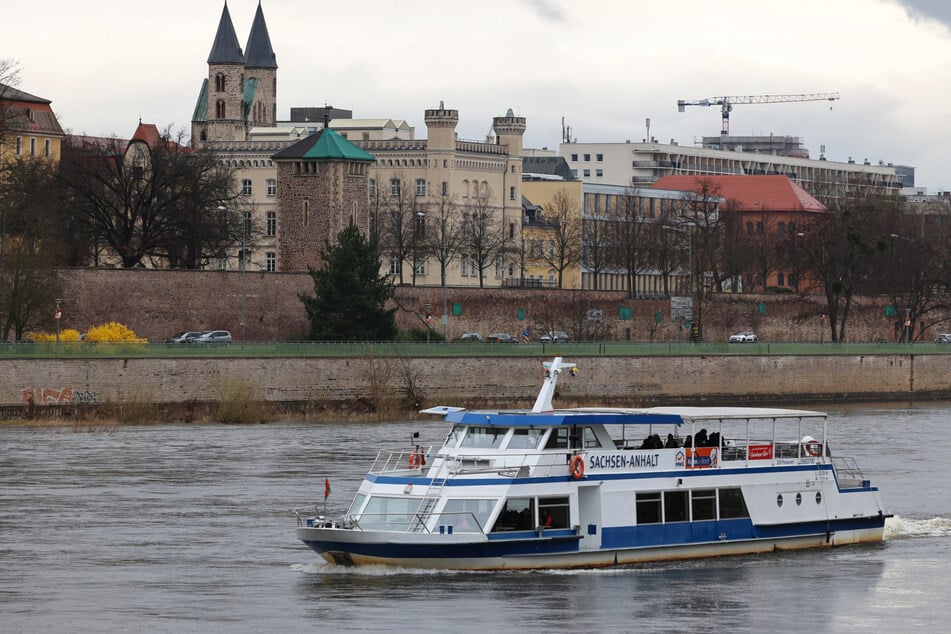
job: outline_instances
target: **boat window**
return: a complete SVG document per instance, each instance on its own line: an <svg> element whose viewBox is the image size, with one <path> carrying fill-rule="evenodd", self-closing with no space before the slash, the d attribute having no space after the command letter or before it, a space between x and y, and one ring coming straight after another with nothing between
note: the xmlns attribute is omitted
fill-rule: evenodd
<svg viewBox="0 0 951 634"><path fill-rule="evenodd" d="M565 427L560 427L556 428L553 428L545 448L548 449L566 449L569 445L569 429Z"/></svg>
<svg viewBox="0 0 951 634"><path fill-rule="evenodd" d="M664 523L683 522L688 521L688 492L684 490L666 491L664 494Z"/></svg>
<svg viewBox="0 0 951 634"><path fill-rule="evenodd" d="M749 514L740 488L722 488L718 490L719 502L719 516L722 519L735 518L748 518Z"/></svg>
<svg viewBox="0 0 951 634"><path fill-rule="evenodd" d="M508 498L491 532L498 532L532 530L534 529L534 498Z"/></svg>
<svg viewBox="0 0 951 634"><path fill-rule="evenodd" d="M544 498L540 497L537 501L538 511L539 509L538 526L545 528L569 528L570 524L569 501L568 497L562 497Z"/></svg>
<svg viewBox="0 0 951 634"><path fill-rule="evenodd" d="M361 506L362 508L363 503L367 496L362 493L358 493L355 497L351 505L347 515L353 515L359 513Z"/></svg>
<svg viewBox="0 0 951 634"><path fill-rule="evenodd" d="M437 526L453 526L454 532L467 532L479 533L486 524L492 511L496 505L498 499L449 499L444 506L437 522Z"/></svg>
<svg viewBox="0 0 951 634"><path fill-rule="evenodd" d="M704 490L695 490L691 492L691 508L693 521L712 520L716 519L716 489L706 489Z"/></svg>
<svg viewBox="0 0 951 634"><path fill-rule="evenodd" d="M501 446L502 441L508 430L507 428L485 427L469 427L466 434L461 443L461 447L486 448L497 448Z"/></svg>
<svg viewBox="0 0 951 634"><path fill-rule="evenodd" d="M645 493L636 493L636 522L638 525L649 524L656 524L661 523L661 496L660 492L649 492Z"/></svg>
<svg viewBox="0 0 951 634"><path fill-rule="evenodd" d="M538 429L515 429L511 438L508 444L508 449L537 449L541 439L544 434L544 430Z"/></svg>
<svg viewBox="0 0 951 634"><path fill-rule="evenodd" d="M412 522L416 521L416 515L420 502L419 498L371 496L364 511L358 517L359 525L364 529L369 528L400 531L407 530Z"/></svg>
<svg viewBox="0 0 951 634"><path fill-rule="evenodd" d="M584 448L598 448L602 447L601 442L591 427L584 427L583 438Z"/></svg>
<svg viewBox="0 0 951 634"><path fill-rule="evenodd" d="M454 448L458 446L459 441L465 434L465 425L454 425L449 434L445 442L445 446L448 448Z"/></svg>

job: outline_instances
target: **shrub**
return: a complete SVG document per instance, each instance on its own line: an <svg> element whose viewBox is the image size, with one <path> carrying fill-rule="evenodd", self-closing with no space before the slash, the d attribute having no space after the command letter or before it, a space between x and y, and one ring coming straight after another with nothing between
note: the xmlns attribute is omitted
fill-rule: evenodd
<svg viewBox="0 0 951 634"><path fill-rule="evenodd" d="M147 343L147 339L142 338L138 338L132 330L123 324L116 322L109 322L90 328L86 334L86 341L93 342L118 342L141 343Z"/></svg>
<svg viewBox="0 0 951 634"><path fill-rule="evenodd" d="M27 340L37 342L54 342L58 339L56 333L49 333L41 332L39 333L27 333L26 338ZM65 329L60 332L59 337L59 342L76 342L80 341L80 333L74 329Z"/></svg>

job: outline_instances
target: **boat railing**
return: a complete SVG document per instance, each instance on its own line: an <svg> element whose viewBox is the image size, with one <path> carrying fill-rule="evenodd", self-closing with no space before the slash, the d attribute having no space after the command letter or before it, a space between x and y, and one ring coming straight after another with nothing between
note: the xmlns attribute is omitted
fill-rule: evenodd
<svg viewBox="0 0 951 634"><path fill-rule="evenodd" d="M433 458L433 449L431 445L428 449L410 450L380 450L369 471L371 473L378 474L398 472L408 472L419 471L427 467L427 463Z"/></svg>
<svg viewBox="0 0 951 634"><path fill-rule="evenodd" d="M357 514L347 517L347 527L356 530L380 530L396 532L424 532L428 534L446 534L451 535L455 533L478 534L485 535L484 529L473 512L435 512ZM437 518L436 523L430 522L433 517Z"/></svg>
<svg viewBox="0 0 951 634"><path fill-rule="evenodd" d="M851 457L833 457L831 459L836 479L840 488L866 488L869 484L862 471L855 459Z"/></svg>

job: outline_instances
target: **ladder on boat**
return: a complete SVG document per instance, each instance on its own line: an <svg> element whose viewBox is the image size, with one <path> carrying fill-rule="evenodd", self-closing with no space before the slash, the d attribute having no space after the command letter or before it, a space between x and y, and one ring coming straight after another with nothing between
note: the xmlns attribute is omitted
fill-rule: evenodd
<svg viewBox="0 0 951 634"><path fill-rule="evenodd" d="M426 522L442 493L448 481L456 472L461 461L460 457L456 456L449 460L444 457L442 463L433 476L427 489L415 513L415 520L411 527L411 531L421 532L426 530Z"/></svg>

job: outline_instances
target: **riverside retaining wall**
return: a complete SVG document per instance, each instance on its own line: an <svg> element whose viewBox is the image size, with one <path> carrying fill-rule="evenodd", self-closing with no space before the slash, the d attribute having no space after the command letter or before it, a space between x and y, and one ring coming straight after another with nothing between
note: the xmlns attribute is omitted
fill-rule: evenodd
<svg viewBox="0 0 951 634"><path fill-rule="evenodd" d="M530 406L543 377L541 358L472 358L357 358L93 359L7 360L0 363L0 407L11 408L33 404L39 407L91 403L146 403L169 404L214 402L239 392L254 400L334 406L363 401L374 403L401 401L412 407L439 404ZM662 403L753 404L760 402L785 402L951 398L951 355L797 356L593 357L570 358L579 366L580 376L561 379L558 402L565 406L591 403L641 405Z"/></svg>

